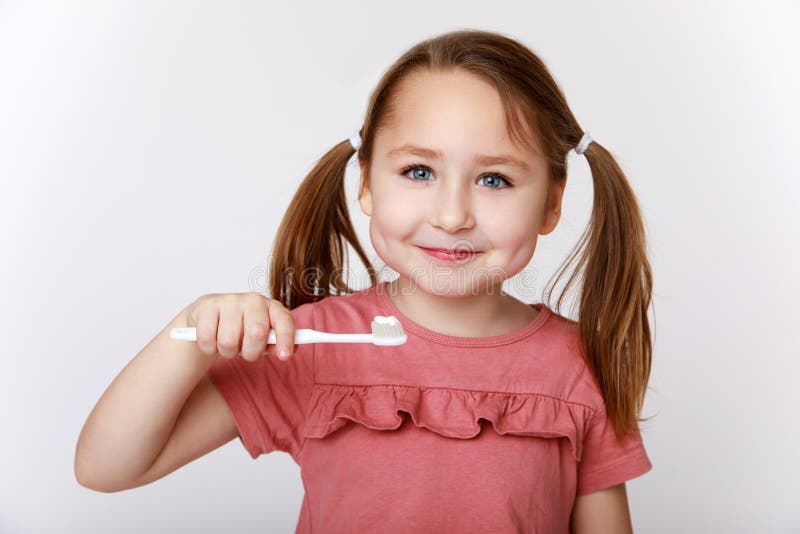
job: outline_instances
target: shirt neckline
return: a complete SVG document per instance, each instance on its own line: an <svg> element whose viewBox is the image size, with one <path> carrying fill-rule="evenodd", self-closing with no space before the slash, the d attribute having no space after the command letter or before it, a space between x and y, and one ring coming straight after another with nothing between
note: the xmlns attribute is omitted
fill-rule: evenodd
<svg viewBox="0 0 800 534"><path fill-rule="evenodd" d="M400 312L388 295L387 285L389 281L382 281L368 290L374 294L381 308L389 310L387 314L396 316L406 332L443 345L466 347L489 347L508 344L519 340L533 334L542 327L552 314L549 308L542 303L532 303L528 304L539 312L531 322L513 331L503 334L493 336L473 337L451 336L431 330L415 322Z"/></svg>

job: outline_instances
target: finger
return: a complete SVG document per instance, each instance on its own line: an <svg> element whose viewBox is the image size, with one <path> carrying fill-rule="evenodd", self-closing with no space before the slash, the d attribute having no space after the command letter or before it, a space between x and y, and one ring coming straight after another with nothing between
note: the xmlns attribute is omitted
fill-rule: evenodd
<svg viewBox="0 0 800 534"><path fill-rule="evenodd" d="M219 320L219 309L214 306L210 307L205 307L200 309L197 314L196 325L196 338L198 347L202 353L210 356L218 353L217 346L217 336Z"/></svg>
<svg viewBox="0 0 800 534"><path fill-rule="evenodd" d="M239 297L235 294L229 294L222 297L220 304L220 318L217 339L217 349L220 355L226 358L230 358L235 356L240 352L243 326L242 321L243 314Z"/></svg>
<svg viewBox="0 0 800 534"><path fill-rule="evenodd" d="M243 338L241 354L244 359L250 361L254 361L265 353L270 326L269 322L268 307L264 298L260 296L260 300L252 301L246 304L243 321Z"/></svg>
<svg viewBox="0 0 800 534"><path fill-rule="evenodd" d="M293 317L290 311L286 308L277 300L269 299L269 313L271 328L275 330L276 344L276 349L278 357L283 360L289 359L294 350L294 324Z"/></svg>

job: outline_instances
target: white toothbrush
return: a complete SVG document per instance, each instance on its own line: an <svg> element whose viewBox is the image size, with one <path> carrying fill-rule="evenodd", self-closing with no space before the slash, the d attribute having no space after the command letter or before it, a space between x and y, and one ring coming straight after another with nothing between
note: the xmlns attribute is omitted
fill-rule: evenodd
<svg viewBox="0 0 800 534"><path fill-rule="evenodd" d="M306 328L294 329L294 344L321 343L371 343L377 346L396 346L406 343L407 337L398 319L394 316L375 316L371 324L372 330L371 334L353 333L330 333ZM196 341L196 327L179 327L171 329L170 336L173 339L191 341ZM276 344L276 335L274 329L271 329L268 336L267 344Z"/></svg>

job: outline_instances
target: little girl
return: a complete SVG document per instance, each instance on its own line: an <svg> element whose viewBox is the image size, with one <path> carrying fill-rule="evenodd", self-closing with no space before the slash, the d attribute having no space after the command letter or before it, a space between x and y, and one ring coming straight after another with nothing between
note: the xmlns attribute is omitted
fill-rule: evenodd
<svg viewBox="0 0 800 534"><path fill-rule="evenodd" d="M372 95L360 132L334 146L302 182L279 227L271 264L271 299L257 293L204 295L181 311L117 376L91 412L77 443L75 471L80 484L99 491L118 491L150 483L237 437L253 458L275 450L288 452L301 468L305 492L296 532L632 532L624 483L652 469L637 426L652 363L648 313L652 282L641 217L633 191L611 154L582 130L543 62L521 43L493 32L461 30L425 40L404 53L384 75ZM578 269L584 268L579 321L570 320L543 303L525 304L501 290L501 284L529 264L539 238L557 227L567 175L566 160L570 148L585 156L593 174L595 200L588 229L581 241ZM348 343L293 344L295 328L366 334L375 315L397 316L408 337L406 344L390 347ZM380 282L353 230L344 191L345 168L355 152L360 166L359 208L370 218L369 234L376 253L399 277ZM343 280L347 240L367 267L372 286L354 291ZM196 326L198 343L171 340L170 329ZM265 343L270 327L276 329L277 345Z"/></svg>

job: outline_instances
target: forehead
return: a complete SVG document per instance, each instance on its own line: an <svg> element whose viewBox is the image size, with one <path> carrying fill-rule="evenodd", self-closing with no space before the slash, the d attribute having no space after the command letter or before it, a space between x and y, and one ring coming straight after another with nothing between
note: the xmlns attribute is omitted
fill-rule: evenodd
<svg viewBox="0 0 800 534"><path fill-rule="evenodd" d="M416 71L408 75L399 83L391 105L391 116L385 127L376 132L375 151L378 157L390 157L390 152L396 154L399 148L409 145L429 148L438 152L443 158L471 160L478 156L508 156L524 163L528 169L542 169L541 153L536 143L533 150L517 145L509 134L505 108L498 92L491 84L472 74L462 70L444 72ZM484 162L490 162L490 158L484 158Z"/></svg>

